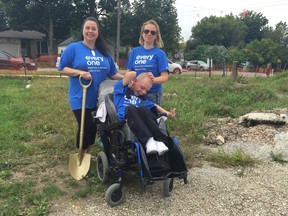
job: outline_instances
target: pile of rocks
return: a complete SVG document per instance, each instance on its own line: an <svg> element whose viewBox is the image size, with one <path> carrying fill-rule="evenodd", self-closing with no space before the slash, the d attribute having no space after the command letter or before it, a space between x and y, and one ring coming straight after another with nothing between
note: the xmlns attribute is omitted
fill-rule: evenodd
<svg viewBox="0 0 288 216"><path fill-rule="evenodd" d="M268 144L275 144L275 135L280 133L284 133L288 131L288 125L281 120L273 122L271 121L265 121L267 114L271 114L272 118L276 115L280 117L287 116L288 110L286 109L282 109L280 110L276 110L261 112L264 113L262 120L258 119L260 121L253 121L253 125L249 125L245 124L245 119L255 116L259 117L259 115L247 115L242 116L238 119L226 118L218 119L214 119L205 124L205 130L209 133L205 139L205 144L216 144L221 145L227 142L236 141L248 142L249 141L257 141L262 142ZM252 112L254 114L257 112ZM257 113L260 113L259 110Z"/></svg>

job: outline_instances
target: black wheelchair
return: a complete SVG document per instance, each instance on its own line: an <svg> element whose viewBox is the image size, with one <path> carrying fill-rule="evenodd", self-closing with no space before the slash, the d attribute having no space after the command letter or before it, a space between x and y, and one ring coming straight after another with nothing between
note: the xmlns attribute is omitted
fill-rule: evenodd
<svg viewBox="0 0 288 216"><path fill-rule="evenodd" d="M126 172L135 172L140 176L142 191L145 192L147 185L151 184L156 181L163 180L163 195L168 197L173 189L173 182L175 178L183 179L184 183L187 184L187 176L188 172L182 151L181 151L178 140L174 137L170 137L169 131L167 130L164 118L160 117L158 120L159 126L161 130L169 139L169 143L165 143L169 149L167 153L161 156L156 154L150 155L146 155L145 151L135 136L130 129L126 121L119 121L117 117L116 110L113 101L113 94L110 93L105 96L105 104L107 112L105 123L100 124L99 129L100 138L103 144L103 149L97 154L97 175L102 183L107 183L110 178L112 170L116 173L118 180L107 189L105 193L105 201L111 206L116 206L120 204L124 201L124 196L123 179Z"/></svg>

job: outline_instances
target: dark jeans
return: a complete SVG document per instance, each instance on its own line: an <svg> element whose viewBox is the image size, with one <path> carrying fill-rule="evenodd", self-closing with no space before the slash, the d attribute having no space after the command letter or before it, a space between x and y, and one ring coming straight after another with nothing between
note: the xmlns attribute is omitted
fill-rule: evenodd
<svg viewBox="0 0 288 216"><path fill-rule="evenodd" d="M126 109L126 116L128 125L132 132L136 135L140 142L144 148L147 142L150 137L154 137L154 140L158 141L167 142L168 140L166 136L166 135L161 132L157 123L157 119L155 115L146 107L143 106L139 107L132 106L128 106Z"/></svg>

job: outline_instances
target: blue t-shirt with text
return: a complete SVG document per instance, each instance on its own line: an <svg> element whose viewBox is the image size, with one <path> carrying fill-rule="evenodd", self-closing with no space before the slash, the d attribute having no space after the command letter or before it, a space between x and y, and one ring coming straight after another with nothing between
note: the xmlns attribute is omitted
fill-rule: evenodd
<svg viewBox="0 0 288 216"><path fill-rule="evenodd" d="M87 90L86 104L86 108L92 109L96 108L99 84L103 81L112 76L118 73L117 69L113 60L110 54L108 57L103 55L96 49L91 50L82 43L82 41L78 41L80 42L71 43L64 51L61 56L60 62L57 70L62 70L66 67L77 69L90 72L92 76L92 84ZM69 85L68 94L70 106L72 110L82 109L82 105L83 89L79 82L79 75L74 77L69 77ZM89 81L82 79L82 83L86 85Z"/></svg>
<svg viewBox="0 0 288 216"><path fill-rule="evenodd" d="M115 106L117 110L117 115L119 120L124 120L125 118L125 111L127 106L134 106L138 107L141 106L145 106L149 109L150 109L156 105L151 101L147 99L145 100L144 100L134 95L133 91L131 89L130 94L130 98L127 98L125 93L128 87L129 86L123 86L123 80L120 80L116 82L114 88L114 98L113 96Z"/></svg>
<svg viewBox="0 0 288 216"><path fill-rule="evenodd" d="M140 46L132 49L126 64L126 68L137 73L137 77L140 73L147 72L152 72L154 76L155 77L159 77L163 71L167 71L169 74L168 60L165 52L159 48L155 47L151 49L146 49L142 46ZM151 93L160 92L162 91L162 85L160 84L154 84L150 90L149 92Z"/></svg>

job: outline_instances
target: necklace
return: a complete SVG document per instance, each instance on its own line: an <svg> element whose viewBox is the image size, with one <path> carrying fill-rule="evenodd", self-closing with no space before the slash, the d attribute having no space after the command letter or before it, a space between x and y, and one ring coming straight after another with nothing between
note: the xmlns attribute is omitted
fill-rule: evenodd
<svg viewBox="0 0 288 216"><path fill-rule="evenodd" d="M92 50L95 49L95 44L91 45L88 45L86 42L82 41L83 44L88 48ZM92 47L93 47L93 48L92 49Z"/></svg>
<svg viewBox="0 0 288 216"><path fill-rule="evenodd" d="M95 50L94 52L95 46L92 47L94 48L89 47L88 44L86 44L83 40L82 42L86 47L90 49L93 56L95 57L96 55Z"/></svg>

